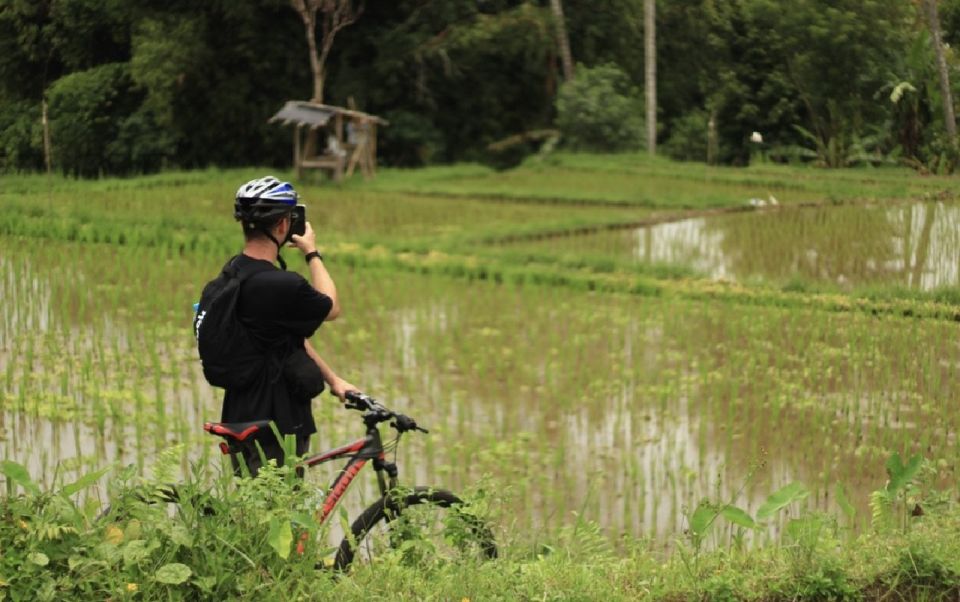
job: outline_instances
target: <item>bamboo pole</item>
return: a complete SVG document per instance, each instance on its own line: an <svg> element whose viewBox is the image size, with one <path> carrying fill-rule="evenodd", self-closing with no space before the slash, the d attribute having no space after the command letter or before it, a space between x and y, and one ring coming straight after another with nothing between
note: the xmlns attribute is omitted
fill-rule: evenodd
<svg viewBox="0 0 960 602"><path fill-rule="evenodd" d="M52 158L51 141L48 114L48 106L46 100L42 99L42 126L43 134L44 156L46 171L48 174L52 172Z"/></svg>

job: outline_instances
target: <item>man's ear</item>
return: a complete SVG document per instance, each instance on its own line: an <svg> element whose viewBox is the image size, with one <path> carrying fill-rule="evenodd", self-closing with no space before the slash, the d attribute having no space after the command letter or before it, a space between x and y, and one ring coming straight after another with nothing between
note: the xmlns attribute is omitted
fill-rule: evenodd
<svg viewBox="0 0 960 602"><path fill-rule="evenodd" d="M275 236L279 239L283 239L288 232L291 224L289 216L285 216L280 219L277 224L276 229Z"/></svg>

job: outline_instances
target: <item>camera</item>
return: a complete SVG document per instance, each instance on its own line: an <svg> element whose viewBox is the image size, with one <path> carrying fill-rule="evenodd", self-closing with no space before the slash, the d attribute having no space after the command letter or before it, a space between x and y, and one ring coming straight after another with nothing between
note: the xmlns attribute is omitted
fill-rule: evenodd
<svg viewBox="0 0 960 602"><path fill-rule="evenodd" d="M291 223L290 236L295 235L302 236L305 234L306 218L306 207L302 204L297 204L294 209L291 216Z"/></svg>

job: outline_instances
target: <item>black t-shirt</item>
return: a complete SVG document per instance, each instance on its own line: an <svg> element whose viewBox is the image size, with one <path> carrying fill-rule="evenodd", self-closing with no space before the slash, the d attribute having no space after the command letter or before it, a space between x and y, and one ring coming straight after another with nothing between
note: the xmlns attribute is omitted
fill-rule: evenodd
<svg viewBox="0 0 960 602"><path fill-rule="evenodd" d="M303 347L305 339L311 337L330 312L333 300L319 292L299 274L280 270L270 263L270 269L252 275L242 284L237 309L241 322L246 325L255 341L272 356L268 369L248 388L241 391L226 390L221 420L225 422L239 422L266 419L274 420L282 434L308 435L316 431L309 398L301 399L290 393L279 369L281 360L294 349ZM241 254L234 264L241 272L257 262L268 263Z"/></svg>

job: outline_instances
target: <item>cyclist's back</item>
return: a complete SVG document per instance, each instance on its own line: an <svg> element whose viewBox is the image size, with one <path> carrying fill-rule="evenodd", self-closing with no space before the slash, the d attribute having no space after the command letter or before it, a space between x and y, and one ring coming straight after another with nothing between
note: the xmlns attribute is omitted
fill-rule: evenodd
<svg viewBox="0 0 960 602"><path fill-rule="evenodd" d="M282 375L284 364L295 353L303 349L304 341L312 336L330 312L332 300L312 286L299 274L283 271L270 264L267 268L249 277L242 285L237 310L241 323L247 327L252 338L268 355L269 359L264 370L248 389L240 390L228 390L225 395L221 421L226 422L243 422L264 419L273 419L282 433L308 436L316 431L310 405L311 398L291 387ZM241 255L236 258L234 265L241 271L255 267L251 264L268 262Z"/></svg>
<svg viewBox="0 0 960 602"><path fill-rule="evenodd" d="M244 385L225 389L221 420L228 423L273 420L282 435L296 435L298 456L306 453L310 435L316 431L311 409L311 399L322 391L325 382L342 401L347 391L357 389L337 376L312 348L308 340L324 321L335 319L339 313L336 288L316 247L314 231L303 215L303 205L297 205L298 196L291 185L269 176L245 183L237 192L234 217L242 223L245 242L243 253L228 262L243 277L236 301L236 318L265 358L263 369L250 374ZM295 273L287 271L279 250L289 241L304 253L310 272L310 281ZM260 441L267 458L283 459L282 447L271 436ZM251 447L240 450L251 472L256 473L260 465L259 455ZM293 234L298 225L302 227L302 235Z"/></svg>

